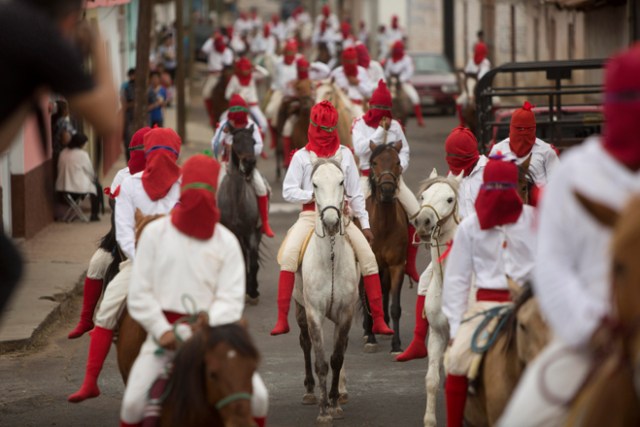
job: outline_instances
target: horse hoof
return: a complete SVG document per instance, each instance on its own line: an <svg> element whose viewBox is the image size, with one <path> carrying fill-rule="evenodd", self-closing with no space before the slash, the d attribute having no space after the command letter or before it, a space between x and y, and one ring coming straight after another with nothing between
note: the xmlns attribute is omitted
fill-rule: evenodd
<svg viewBox="0 0 640 427"><path fill-rule="evenodd" d="M376 353L378 350L378 344L366 343L363 349L365 353Z"/></svg>
<svg viewBox="0 0 640 427"><path fill-rule="evenodd" d="M259 296L254 298L249 296L250 295L245 295L245 303L249 305L254 306L258 305L260 299Z"/></svg>
<svg viewBox="0 0 640 427"><path fill-rule="evenodd" d="M345 404L349 402L349 398L348 393L342 393L339 395L338 402L341 404Z"/></svg>
<svg viewBox="0 0 640 427"><path fill-rule="evenodd" d="M317 399L314 393L305 393L302 399L302 404L305 405L313 405L317 404Z"/></svg>
<svg viewBox="0 0 640 427"><path fill-rule="evenodd" d="M316 425L322 427L331 427L333 423L333 419L331 415L319 415L316 420Z"/></svg>
<svg viewBox="0 0 640 427"><path fill-rule="evenodd" d="M343 419L344 417L344 413L342 408L338 407L330 409L332 419Z"/></svg>

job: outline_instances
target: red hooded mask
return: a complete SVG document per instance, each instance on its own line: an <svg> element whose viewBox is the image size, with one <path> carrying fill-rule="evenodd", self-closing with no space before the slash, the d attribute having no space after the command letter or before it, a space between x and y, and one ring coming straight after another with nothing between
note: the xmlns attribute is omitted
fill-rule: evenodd
<svg viewBox="0 0 640 427"><path fill-rule="evenodd" d="M359 28L361 31L365 30L366 26L365 22L362 19L359 23Z"/></svg>
<svg viewBox="0 0 640 427"><path fill-rule="evenodd" d="M305 148L309 151L314 152L319 158L328 158L334 155L340 147L340 143L337 130L338 112L330 102L325 100L317 104L311 109L310 118L310 124L308 130L308 142Z"/></svg>
<svg viewBox="0 0 640 427"><path fill-rule="evenodd" d="M249 109L247 104L245 100L238 94L234 94L231 98L229 104L229 108L227 116L229 120L233 122L233 127L239 127L244 128L248 123L248 119Z"/></svg>
<svg viewBox="0 0 640 427"><path fill-rule="evenodd" d="M362 68L368 69L370 64L370 56L366 46L362 43L358 43L355 47L357 52L358 61L358 65L364 67Z"/></svg>
<svg viewBox="0 0 640 427"><path fill-rule="evenodd" d="M239 81L242 86L247 86L250 84L252 75L252 65L249 59L242 57L236 61L235 66L235 74Z"/></svg>
<svg viewBox="0 0 640 427"><path fill-rule="evenodd" d="M516 156L520 158L529 154L536 140L536 124L534 111L532 111L533 105L525 100L523 107L514 112L511 119L509 135L509 146L511 150Z"/></svg>
<svg viewBox="0 0 640 427"><path fill-rule="evenodd" d="M342 63L344 71L346 76L351 77L357 77L358 73L358 55L355 47L347 47L342 53Z"/></svg>
<svg viewBox="0 0 640 427"><path fill-rule="evenodd" d="M226 43L225 45L224 39L222 35L218 33L214 36L214 49L219 53L223 53L226 48Z"/></svg>
<svg viewBox="0 0 640 427"><path fill-rule="evenodd" d="M298 52L298 47L297 42L293 39L291 39L286 42L284 49L284 60L285 64L290 65L294 62L296 55Z"/></svg>
<svg viewBox="0 0 640 427"><path fill-rule="evenodd" d="M330 9L329 5L326 4L322 6L322 15L326 18L328 18L330 15Z"/></svg>
<svg viewBox="0 0 640 427"><path fill-rule="evenodd" d="M605 123L603 144L608 153L631 170L636 171L640 170L640 134L638 130L638 123L640 116L640 59L640 43L636 43L629 49L611 58L606 65L605 78L605 91L604 114Z"/></svg>
<svg viewBox="0 0 640 427"><path fill-rule="evenodd" d="M245 20L249 19L248 18L248 15L246 11L241 11L239 15L240 15L240 19Z"/></svg>
<svg viewBox="0 0 640 427"><path fill-rule="evenodd" d="M197 154L188 159L185 163L182 170L182 184L179 202L171 212L171 222L179 231L191 237L203 240L209 239L214 235L215 227L221 217L216 201L217 182L220 169L220 164L215 160L203 154Z"/></svg>
<svg viewBox="0 0 640 427"><path fill-rule="evenodd" d="M144 127L135 132L128 147L130 154L129 160L127 164L131 175L133 175L144 170L146 162L145 156L144 137L151 129L150 127Z"/></svg>
<svg viewBox="0 0 640 427"><path fill-rule="evenodd" d="M297 76L298 80L305 80L309 78L309 63L304 57L300 57L296 62L297 72Z"/></svg>
<svg viewBox="0 0 640 427"><path fill-rule="evenodd" d="M175 163L180 153L181 143L180 138L174 130L166 128L153 128L144 137L144 144L146 160L146 164L142 176L142 183L145 191L151 200L155 201L164 198L172 186L180 176L180 167Z"/></svg>
<svg viewBox="0 0 640 427"><path fill-rule="evenodd" d="M270 36L271 32L271 28L269 24L267 23L268 24L264 24L263 29L263 36L264 38L268 38Z"/></svg>
<svg viewBox="0 0 640 427"><path fill-rule="evenodd" d="M393 45L391 54L393 62L397 62L401 60L404 56L404 44L401 40L397 40Z"/></svg>
<svg viewBox="0 0 640 427"><path fill-rule="evenodd" d="M368 126L374 128L378 127L382 118L385 117L392 118L392 98L384 80L380 79L377 86L370 99L369 104L369 110L364 114L363 119Z"/></svg>
<svg viewBox="0 0 640 427"><path fill-rule="evenodd" d="M483 175L483 183L476 198L475 207L481 229L486 230L497 226L514 223L518 220L523 208L523 202L517 190L518 184L518 168L516 164L512 162L504 161L499 157L492 157L485 167Z"/></svg>
<svg viewBox="0 0 640 427"><path fill-rule="evenodd" d="M351 26L349 22L345 21L344 20L341 24L341 32L343 39L348 39L351 34Z"/></svg>
<svg viewBox="0 0 640 427"><path fill-rule="evenodd" d="M397 15L393 15L391 19L391 27L394 29L398 29L399 25L399 20Z"/></svg>
<svg viewBox="0 0 640 427"><path fill-rule="evenodd" d="M227 32L227 36L229 40L231 40L233 39L234 31L233 26L229 26L227 27L226 28Z"/></svg>
<svg viewBox="0 0 640 427"><path fill-rule="evenodd" d="M475 64L478 65L486 58L488 53L488 49L486 45L482 42L479 42L475 44L474 49L474 57L473 59Z"/></svg>
<svg viewBox="0 0 640 427"><path fill-rule="evenodd" d="M272 21L274 25L278 25L280 20L280 18L278 14L273 14L271 18L271 22Z"/></svg>
<svg viewBox="0 0 640 427"><path fill-rule="evenodd" d="M479 159L478 143L473 133L467 127L459 126L450 133L445 142L446 160L451 172L455 175L459 175L461 171L464 171L464 176L468 176L472 171Z"/></svg>

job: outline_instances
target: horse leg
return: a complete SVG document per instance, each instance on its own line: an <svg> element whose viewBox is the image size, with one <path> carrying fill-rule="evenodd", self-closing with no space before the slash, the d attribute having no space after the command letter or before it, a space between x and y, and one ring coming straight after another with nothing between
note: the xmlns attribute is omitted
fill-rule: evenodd
<svg viewBox="0 0 640 427"><path fill-rule="evenodd" d="M312 369L311 360L311 340L309 334L307 319L305 310L303 306L296 302L296 320L299 326L300 330L299 342L304 354L305 374L304 386L306 391L301 402L305 405L317 404L317 399L314 393L315 382Z"/></svg>
<svg viewBox="0 0 640 427"><path fill-rule="evenodd" d="M351 314L349 313L339 317L339 321L336 325L334 331L334 351L330 360L332 371L332 382L329 395L330 401L330 409L332 418L337 419L343 418L343 411L339 403L340 395L339 389L341 372L344 362L344 357L348 344L348 334L351 324Z"/></svg>
<svg viewBox="0 0 640 427"><path fill-rule="evenodd" d="M319 403L320 411L315 423L322 425L332 425L332 418L328 410L329 403L327 389L327 378L329 366L325 359L323 337L321 321L323 315L311 310L307 306L306 311L308 328L315 355L315 369L319 384L320 394L320 399Z"/></svg>
<svg viewBox="0 0 640 427"><path fill-rule="evenodd" d="M390 273L387 267L380 272L380 276L382 289L382 295L383 299L382 303L385 322L388 326L390 322L389 307L391 283Z"/></svg>
<svg viewBox="0 0 640 427"><path fill-rule="evenodd" d="M347 388L347 382L346 365L344 362L340 371L339 386L338 385L339 393L339 400L338 400L340 404L344 404L348 403L349 398Z"/></svg>
<svg viewBox="0 0 640 427"><path fill-rule="evenodd" d="M258 283L257 278L259 267L259 241L255 237L250 239L249 243L248 260L247 269L248 267L247 286L247 293L249 297L248 303L251 305L256 305L259 301ZM259 229L256 233L260 233Z"/></svg>
<svg viewBox="0 0 640 427"><path fill-rule="evenodd" d="M440 388L440 371L442 364L447 343L445 335L442 332L430 327L428 338L428 370L425 378L426 388L426 408L423 422L425 427L436 427L436 401L438 392Z"/></svg>
<svg viewBox="0 0 640 427"><path fill-rule="evenodd" d="M399 334L400 330L401 304L400 298L404 273L404 265L399 266L394 266L389 268L389 272L391 284L391 303L390 312L393 323L392 327L394 331L394 333L391 344L391 354L398 354L402 352L401 343Z"/></svg>
<svg viewBox="0 0 640 427"><path fill-rule="evenodd" d="M359 292L362 303L363 317L363 324L364 334L363 339L365 343L364 348L364 353L373 353L377 352L377 341L375 335L372 331L373 321L367 299L364 292L363 283L361 279L360 281Z"/></svg>

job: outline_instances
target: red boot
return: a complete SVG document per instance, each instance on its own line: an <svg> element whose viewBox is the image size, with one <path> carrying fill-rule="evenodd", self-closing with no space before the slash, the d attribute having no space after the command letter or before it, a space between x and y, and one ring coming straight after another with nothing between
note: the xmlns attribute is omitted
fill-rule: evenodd
<svg viewBox="0 0 640 427"><path fill-rule="evenodd" d="M401 362L417 359L425 358L427 355L427 349L425 345L425 341L428 330L428 320L422 317L425 299L424 295L418 295L416 303L415 323L413 339L408 348L402 353L395 358L396 361Z"/></svg>
<svg viewBox="0 0 640 427"><path fill-rule="evenodd" d="M68 401L74 403L81 402L86 399L96 397L100 395L100 391L97 384L97 380L112 343L113 331L99 326L96 326L91 333L91 338L85 376L82 387L76 392L68 397Z"/></svg>
<svg viewBox="0 0 640 427"><path fill-rule="evenodd" d="M86 276L84 285L82 309L79 322L76 326L68 335L68 339L73 339L81 336L86 332L94 328L93 317L95 308L99 300L102 290L103 283L102 279L92 279Z"/></svg>
<svg viewBox="0 0 640 427"><path fill-rule="evenodd" d="M205 99L204 101L205 107L205 109L209 118L210 123L211 127L215 129L215 125L213 116L212 115L213 107L211 99Z"/></svg>
<svg viewBox="0 0 640 427"><path fill-rule="evenodd" d="M446 378L445 387L446 410L447 418L447 427L463 427L464 410L467 394L468 380L466 376L453 375L449 374Z"/></svg>
<svg viewBox="0 0 640 427"><path fill-rule="evenodd" d="M278 317L276 325L271 332L271 335L277 335L289 333L288 315L290 307L290 303L293 292L295 281L295 273L287 271L281 271L280 274L278 286L278 295L277 299L278 305Z"/></svg>
<svg viewBox="0 0 640 427"><path fill-rule="evenodd" d="M127 423L121 420L120 423L120 427L142 427L143 424L141 423L137 423L133 424Z"/></svg>
<svg viewBox="0 0 640 427"><path fill-rule="evenodd" d="M382 305L382 300L381 287L379 275L376 273L364 277L364 289L368 300L372 318L373 318L373 326L372 330L374 334L393 335L394 331L388 327L384 319L384 315Z"/></svg>
<svg viewBox="0 0 640 427"><path fill-rule="evenodd" d="M283 159L284 167L288 169L290 162L291 158L290 154L291 148L291 138L289 137L283 137Z"/></svg>
<svg viewBox="0 0 640 427"><path fill-rule="evenodd" d="M417 254L419 247L413 244L413 239L415 232L415 228L409 224L408 228L408 232L409 236L407 248L407 257L406 261L405 272L410 278L412 280L417 283L420 279L420 275L418 273L416 269L416 262Z"/></svg>
<svg viewBox="0 0 640 427"><path fill-rule="evenodd" d="M417 122L420 127L424 127L425 125L421 109L421 107L418 103L417 105L414 105L414 111L417 121Z"/></svg>
<svg viewBox="0 0 640 427"><path fill-rule="evenodd" d="M265 427L266 425L266 417L254 417L253 419L257 425L259 427Z"/></svg>
<svg viewBox="0 0 640 427"><path fill-rule="evenodd" d="M269 215L268 211L269 207L269 203L268 196L258 196L257 198L259 211L261 219L262 225L262 231L266 236L271 238L274 237L274 233L270 227L269 222Z"/></svg>

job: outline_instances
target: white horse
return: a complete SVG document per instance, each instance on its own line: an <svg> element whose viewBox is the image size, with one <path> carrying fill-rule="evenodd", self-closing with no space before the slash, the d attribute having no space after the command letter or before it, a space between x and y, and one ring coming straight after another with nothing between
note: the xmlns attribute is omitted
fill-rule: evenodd
<svg viewBox="0 0 640 427"><path fill-rule="evenodd" d="M348 336L358 296L358 282L359 274L356 264L353 250L344 236L345 220L343 216L344 188L344 175L341 169L341 155L339 150L337 155L330 159L320 159L311 152L311 161L313 166L312 179L317 213L314 230L303 258L301 271L302 281L297 281L294 296L296 303L296 319L300 328L300 343L304 353L306 374L305 379L306 393L303 398L303 403L312 404L316 402L314 391L315 382L311 368L311 349L312 345L315 355L315 368L321 394L319 403L320 412L317 418L317 423L330 426L333 418L342 418L340 403L346 401L346 391L343 366L348 340ZM330 362L333 373L330 392L327 396L327 387L328 365L325 359L322 325L325 316L335 324L334 335L334 349Z"/></svg>
<svg viewBox="0 0 640 427"><path fill-rule="evenodd" d="M440 382L440 372L443 362L444 355L449 339L449 327L448 322L442 311L442 297L443 281L446 259L446 252L452 240L459 222L458 213L458 190L462 177L462 173L458 176L438 177L437 172L434 168L428 179L423 184L419 195L420 210L415 219L416 230L421 239L428 242L432 261L420 278L418 293L426 296L424 309L429 323L429 330L427 346L428 354L428 366L425 380L426 384L426 409L423 422L425 427L436 427L436 400Z"/></svg>

